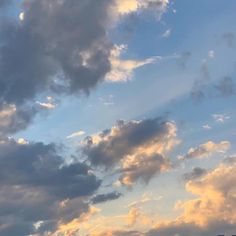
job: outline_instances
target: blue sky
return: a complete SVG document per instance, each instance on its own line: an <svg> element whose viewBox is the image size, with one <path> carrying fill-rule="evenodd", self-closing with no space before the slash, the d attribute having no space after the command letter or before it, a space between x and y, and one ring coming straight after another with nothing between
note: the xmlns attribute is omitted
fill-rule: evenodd
<svg viewBox="0 0 236 236"><path fill-rule="evenodd" d="M201 0L197 1L181 0L104 0L97 2L90 0L48 0L0 1L0 94L0 163L3 167L0 185L5 193L0 191L0 205L7 213L0 214L0 235L17 236L75 235L90 236L190 236L205 236L236 233L235 196L236 114L235 110L236 82L236 37L235 18L236 2L232 0ZM19 214L21 204L26 212ZM13 200L15 195L19 196L16 205Z"/></svg>

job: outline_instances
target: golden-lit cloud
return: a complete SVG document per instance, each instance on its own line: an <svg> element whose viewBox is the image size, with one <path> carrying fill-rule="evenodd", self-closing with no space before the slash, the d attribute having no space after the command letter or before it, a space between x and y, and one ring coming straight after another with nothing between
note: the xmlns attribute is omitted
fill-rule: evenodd
<svg viewBox="0 0 236 236"><path fill-rule="evenodd" d="M133 73L135 69L145 66L145 65L152 64L163 58L159 57L152 57L142 60L129 60L121 59L121 55L127 48L127 46L123 45L115 45L112 51L110 56L111 70L106 76L106 80L112 82L124 82L133 78Z"/></svg>
<svg viewBox="0 0 236 236"><path fill-rule="evenodd" d="M203 144L202 144L195 148L190 148L188 152L185 156L179 156L179 159L186 159L203 158L208 157L215 153L224 153L230 148L231 144L229 141L222 141L218 143L214 143L213 141L209 141Z"/></svg>
<svg viewBox="0 0 236 236"><path fill-rule="evenodd" d="M168 6L169 2L169 0L116 0L116 5L118 13L122 15L131 13L135 12L139 10L148 9L148 8L156 11L159 16L160 17L166 10Z"/></svg>
<svg viewBox="0 0 236 236"><path fill-rule="evenodd" d="M126 228L116 228L112 230L109 230L109 236L129 236L133 235L142 236L157 236L155 235L170 236L178 235L183 236L203 236L216 235L223 232L230 235L234 233L236 222L236 189L235 185L236 179L236 164L234 161L229 165L225 164L221 164L215 169L207 173L200 178L186 182L186 190L194 196L191 200L179 201L175 204L175 210L181 210L182 212L175 220L158 220L154 226L150 219L147 221L149 225L149 231L145 233L129 230ZM140 219L141 215L138 208L132 208L129 213L127 219L132 223L136 222L141 223ZM99 236L106 235L106 230L102 233L98 234ZM95 233L93 236L97 236Z"/></svg>
<svg viewBox="0 0 236 236"><path fill-rule="evenodd" d="M59 222L57 231L52 234L52 236L56 236L60 235L67 236L77 235L79 232L81 228L85 228L91 227L88 223L91 217L98 213L101 210L93 206L90 206L90 209L89 208L88 212L84 213L78 218L74 219L71 221L67 223Z"/></svg>
<svg viewBox="0 0 236 236"><path fill-rule="evenodd" d="M93 135L85 139L85 144L84 151L91 161L92 165L105 167L108 172L111 168L109 167L115 167L120 174L120 183L130 187L135 183L139 181L144 183L148 183L152 177L161 172L168 171L171 167L171 163L168 157L169 152L180 142L177 137L177 128L175 124L176 123L164 121L162 119L156 118L157 119L152 119L136 121L131 121L126 123L123 121L118 122L116 125L105 131L95 135Z"/></svg>

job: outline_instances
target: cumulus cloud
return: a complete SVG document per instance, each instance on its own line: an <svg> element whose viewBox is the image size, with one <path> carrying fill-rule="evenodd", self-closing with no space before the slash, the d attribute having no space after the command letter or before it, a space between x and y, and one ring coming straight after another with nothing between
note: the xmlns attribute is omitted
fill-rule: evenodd
<svg viewBox="0 0 236 236"><path fill-rule="evenodd" d="M16 141L12 139L2 139L0 143L0 164L1 168L0 173L0 210L0 235L29 235L35 233L42 235L46 232L52 232L57 229L59 223L65 223L73 219L80 217L81 213L86 213L89 209L88 203L85 200L97 190L101 182L90 171L89 166L75 161L66 165L64 158L58 154L57 147L53 144L33 143L23 142L23 139ZM39 227L34 227L37 222Z"/></svg>
<svg viewBox="0 0 236 236"><path fill-rule="evenodd" d="M146 236L190 236L229 235L234 235L236 228L236 204L235 186L234 184L236 180L236 165L235 164L227 165L222 164L213 170L204 175L200 178L188 181L186 184L186 190L196 196L194 199L177 202L176 207L178 209L182 209L183 213L174 220L161 221L159 220L154 228L145 233L128 231L114 231L107 235L113 236L118 235L122 236L131 235Z"/></svg>
<svg viewBox="0 0 236 236"><path fill-rule="evenodd" d="M52 0L33 1L23 0L22 9L20 15L20 19L1 20L0 35L0 106L7 105L13 105L17 107L33 101L39 95L45 92L60 94L77 94L82 92L87 93L105 79L115 81L122 80L126 80L132 76L132 71L138 67L154 62L153 58L142 60L122 60L118 58L119 50L116 45L113 44L108 35L109 31L123 15L123 10L128 6L129 12L136 12L139 8L144 9L154 8L160 17L162 13L164 13L168 5L168 0L146 1L136 1L137 7L133 7L133 4L125 1L108 0L104 0L94 3L93 0L84 0L80 1L72 0L64 0L60 1ZM37 104L46 109L50 109L54 108L54 104L41 102ZM5 6L10 1L0 0L0 7Z"/></svg>
<svg viewBox="0 0 236 236"><path fill-rule="evenodd" d="M208 157L215 153L224 153L229 149L231 145L229 141L222 141L218 143L215 143L211 141L205 142L207 143L202 144L195 148L190 148L188 152L185 156L180 156L179 159L188 159L203 158Z"/></svg>
<svg viewBox="0 0 236 236"><path fill-rule="evenodd" d="M235 164L230 166L222 164L215 169L211 171L200 179L192 180L186 183L186 190L191 193L200 197L199 198L178 203L176 207L183 209L183 214L175 221L158 224L157 229L149 232L147 236L161 235L166 236L173 235L181 235L185 236L190 235L197 236L220 235L218 234L229 235L234 234L236 229L235 225L236 221L236 209L235 188L234 183L236 180Z"/></svg>
<svg viewBox="0 0 236 236"><path fill-rule="evenodd" d="M85 138L84 151L93 166L99 166L104 167L108 172L111 167L117 167L119 171L122 175L120 179L121 183L131 186L134 182L139 181L147 183L155 174L169 169L171 166L170 162L166 155L179 142L176 137L177 128L174 123L168 122L160 118L150 119L138 121L130 121L126 123L123 121L119 121L117 125L98 134Z"/></svg>

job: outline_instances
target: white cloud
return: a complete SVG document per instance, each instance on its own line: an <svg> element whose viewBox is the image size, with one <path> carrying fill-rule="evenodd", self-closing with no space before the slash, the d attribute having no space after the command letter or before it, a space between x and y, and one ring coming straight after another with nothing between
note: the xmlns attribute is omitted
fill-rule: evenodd
<svg viewBox="0 0 236 236"><path fill-rule="evenodd" d="M167 29L162 35L163 38L167 38L170 37L172 29L171 31L171 29Z"/></svg>
<svg viewBox="0 0 236 236"><path fill-rule="evenodd" d="M127 45L115 45L111 53L110 58L111 67L112 67L111 71L107 74L106 79L106 81L117 82L124 82L129 80L132 79L134 70L143 66L157 62L157 61L162 59L162 57L156 56L152 57L142 60L125 60L121 59L121 54L127 49Z"/></svg>
<svg viewBox="0 0 236 236"><path fill-rule="evenodd" d="M85 133L85 132L81 130L76 132L75 132L71 134L66 137L68 139L79 137L84 135Z"/></svg>
<svg viewBox="0 0 236 236"><path fill-rule="evenodd" d="M212 127L208 124L206 124L202 126L204 128L202 129L210 130L211 128Z"/></svg>
<svg viewBox="0 0 236 236"><path fill-rule="evenodd" d="M50 110L53 109L57 108L56 107L56 105L52 103L48 102L43 103L45 102L37 102L39 101L35 102L42 108Z"/></svg>
<svg viewBox="0 0 236 236"><path fill-rule="evenodd" d="M208 53L208 57L210 58L214 58L215 56L215 51L214 50L210 50Z"/></svg>
<svg viewBox="0 0 236 236"><path fill-rule="evenodd" d="M230 119L230 116L223 114L213 114L212 116L216 122L221 123L225 123L225 121Z"/></svg>

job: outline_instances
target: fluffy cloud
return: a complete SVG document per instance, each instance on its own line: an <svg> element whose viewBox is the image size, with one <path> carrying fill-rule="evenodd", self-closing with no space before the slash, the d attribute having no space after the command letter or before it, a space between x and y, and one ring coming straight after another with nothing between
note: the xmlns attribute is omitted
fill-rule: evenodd
<svg viewBox="0 0 236 236"><path fill-rule="evenodd" d="M209 156L215 153L224 153L229 149L231 145L229 141L222 141L219 143L215 143L211 141L209 141L205 143L200 145L199 147L194 148L190 148L188 152L185 156L181 156L178 158L183 159L189 159L200 158L204 158Z"/></svg>
<svg viewBox="0 0 236 236"><path fill-rule="evenodd" d="M45 92L53 93L58 95L65 94L77 94L82 92L89 93L91 89L106 79L114 81L121 80L126 80L131 76L134 69L149 63L153 63L153 58L142 61L132 60L120 60L116 47L112 42L109 37L108 31L113 27L123 14L123 9L129 8L131 12L136 12L139 8L146 9L155 8L159 15L166 11L168 0L149 1L136 1L137 8L130 2L111 0L103 0L95 3L93 0L84 0L80 1L74 0L44 0L40 1L34 0L30 1L24 0L22 4L23 8L19 19L8 19L1 20L0 35L0 106L11 105L18 107L29 103L33 103L35 98L39 95ZM50 109L55 107L50 103L38 103L43 108ZM0 0L0 7L5 6L10 1Z"/></svg>
<svg viewBox="0 0 236 236"><path fill-rule="evenodd" d="M37 233L41 235L46 232L50 232L56 230L59 224L68 222L75 218L79 218L81 214L85 213L90 210L86 199L96 191L101 182L90 172L89 166L75 161L70 164L66 164L64 158L58 155L56 146L52 144L47 145L39 143L17 142L12 139L2 139L0 143L0 187L0 234L13 236L26 235ZM36 227L37 223L40 226Z"/></svg>
<svg viewBox="0 0 236 236"><path fill-rule="evenodd" d="M234 235L236 228L236 191L235 187L236 175L236 163L228 165L222 164L220 166L204 175L200 178L188 181L186 184L186 190L196 196L198 196L191 200L182 201L178 201L175 208L184 210L183 212L179 217L172 221L159 221L153 229L145 233L139 232L117 230L112 231L106 235L117 236L115 235L124 236L130 235L141 236L190 236L229 235Z"/></svg>
<svg viewBox="0 0 236 236"><path fill-rule="evenodd" d="M171 165L166 155L178 142L176 135L177 130L175 124L164 120L161 118L156 118L154 119L150 119L139 121L131 121L126 123L123 121L119 121L117 125L98 134L90 137L87 137L85 141L84 152L87 155L93 166L101 166L108 170L112 167L118 167L119 171L122 175L120 179L121 183L131 186L135 181L141 181L146 183L157 173L169 169Z"/></svg>
<svg viewBox="0 0 236 236"><path fill-rule="evenodd" d="M187 182L186 189L193 194L199 196L199 198L178 203L176 207L182 208L184 212L176 221L163 223L159 224L155 230L150 231L147 235L152 236L161 235L165 236L176 235L186 236L190 235L194 236L223 235L230 235L235 234L236 226L236 203L235 187L236 175L235 173L236 165L221 165L214 170L211 171L200 179Z"/></svg>

